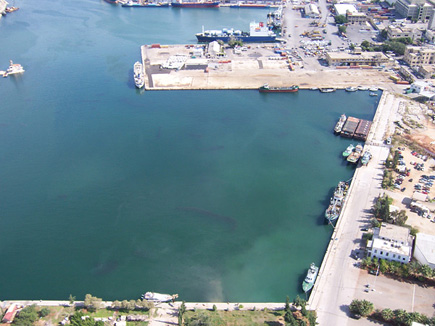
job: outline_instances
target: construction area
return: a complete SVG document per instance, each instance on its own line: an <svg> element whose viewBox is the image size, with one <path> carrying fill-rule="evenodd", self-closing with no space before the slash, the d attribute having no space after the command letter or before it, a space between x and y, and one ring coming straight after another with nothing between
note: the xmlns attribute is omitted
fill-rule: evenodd
<svg viewBox="0 0 435 326"><path fill-rule="evenodd" d="M371 86L375 80L377 86L386 90L397 91L402 91L401 86L393 83L388 72L374 69L359 69L345 70L322 66L319 62L310 63L298 60L292 56L292 52L274 44L252 44L235 49L227 47L211 45L218 42L213 42L208 45L143 45L141 49L142 61L145 71L145 90L216 89L256 89L266 83L279 87L297 84L302 89L326 87L345 88L351 86Z"/></svg>

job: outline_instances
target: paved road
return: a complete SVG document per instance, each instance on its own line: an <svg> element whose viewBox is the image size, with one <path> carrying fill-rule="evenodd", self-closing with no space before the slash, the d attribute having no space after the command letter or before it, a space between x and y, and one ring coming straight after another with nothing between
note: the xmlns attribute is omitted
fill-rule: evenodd
<svg viewBox="0 0 435 326"><path fill-rule="evenodd" d="M368 166L358 168L355 173L351 184L350 193L329 245L314 288L309 300L310 309L317 309L319 325L351 325L355 322L349 318L348 306L355 297L359 274L364 272L353 266L355 260L350 257L352 250L359 248L362 234L361 228L366 227L370 217L367 211L372 205L374 200L382 191L380 186L383 173L383 163L390 149L382 144L386 132L394 120L398 107L398 103L393 96L384 91L374 121L373 127L368 141L371 145L366 144L365 150L369 149L373 156ZM371 322L367 321L359 321L359 325Z"/></svg>

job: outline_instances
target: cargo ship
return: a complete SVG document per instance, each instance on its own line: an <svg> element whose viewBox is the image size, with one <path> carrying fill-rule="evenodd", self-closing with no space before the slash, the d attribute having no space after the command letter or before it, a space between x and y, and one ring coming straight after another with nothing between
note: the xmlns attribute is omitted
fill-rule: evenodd
<svg viewBox="0 0 435 326"><path fill-rule="evenodd" d="M271 87L267 84L265 84L259 88L259 92L264 93L271 93L290 92L298 92L299 88L299 86L295 85L288 87Z"/></svg>
<svg viewBox="0 0 435 326"><path fill-rule="evenodd" d="M334 191L334 193L330 200L330 204L326 210L325 213L325 218L330 222L336 220L339 216L346 197L348 188L349 188L349 184L347 182L341 181L340 181Z"/></svg>
<svg viewBox="0 0 435 326"><path fill-rule="evenodd" d="M361 157L363 148L361 144L358 144L355 148L353 152L347 157L347 160L349 163L356 164L360 158Z"/></svg>
<svg viewBox="0 0 435 326"><path fill-rule="evenodd" d="M220 6L220 1L188 1L184 2L183 0L177 0L171 3L172 7L187 8L216 8Z"/></svg>
<svg viewBox="0 0 435 326"><path fill-rule="evenodd" d="M245 43L253 42L255 43L270 42L274 42L276 39L276 34L272 31L270 31L266 25L262 22L258 23L252 22L250 24L250 29L249 33L238 30L231 29L213 30L206 30L196 34L198 42L203 43L221 40L221 41L226 42L232 39L239 40Z"/></svg>
<svg viewBox="0 0 435 326"><path fill-rule="evenodd" d="M165 7L169 7L169 2L146 2L142 3L134 1L129 1L127 2L122 4L121 6L124 7L143 8L148 8Z"/></svg>
<svg viewBox="0 0 435 326"><path fill-rule="evenodd" d="M345 114L342 114L339 119L335 126L334 131L335 134L340 134L341 131L343 126L346 121L347 118Z"/></svg>
<svg viewBox="0 0 435 326"><path fill-rule="evenodd" d="M317 277L319 268L313 263L311 263L310 267L304 280L302 284L303 291L306 292L310 291L314 285L315 281Z"/></svg>

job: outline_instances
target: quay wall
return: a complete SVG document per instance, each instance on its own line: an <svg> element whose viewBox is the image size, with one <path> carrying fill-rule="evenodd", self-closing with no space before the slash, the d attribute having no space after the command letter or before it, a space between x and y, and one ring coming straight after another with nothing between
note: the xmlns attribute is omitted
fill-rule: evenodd
<svg viewBox="0 0 435 326"><path fill-rule="evenodd" d="M319 288L322 287L322 283L328 282L327 278L328 272L328 268L331 268L333 263L330 260L330 255L334 250L334 248L339 240L339 235L342 231L342 227L347 219L352 218L351 214L348 214L348 204L350 201L350 197L354 195L354 187L359 177L360 168L358 167L355 171L348 191L348 195L339 218L338 219L333 232L321 264L315 284L311 292L307 305L309 309L317 309L317 305L319 298L322 294ZM375 134L374 129L377 128L384 128L380 126L382 105L384 105L386 98L389 93L384 90L380 99L366 143L363 150L366 150L366 145L373 143Z"/></svg>

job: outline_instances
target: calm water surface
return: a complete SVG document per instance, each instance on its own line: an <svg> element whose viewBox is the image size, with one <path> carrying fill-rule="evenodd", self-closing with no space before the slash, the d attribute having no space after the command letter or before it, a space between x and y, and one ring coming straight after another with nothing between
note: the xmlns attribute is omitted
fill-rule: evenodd
<svg viewBox="0 0 435 326"><path fill-rule="evenodd" d="M240 10L227 8L202 10L160 8L137 10L109 5L103 1L19 0L12 4L22 8L0 20L0 69L6 69L10 58L26 68L24 76L0 79L0 261L2 272L0 299L67 299L70 293L81 299L87 292L108 299L135 298L146 291L180 294L180 298L189 301L282 301L301 292L301 282L311 261L320 263L332 230L322 222L324 211L336 182L352 177L353 170L339 157L350 141L333 136L331 130L342 112L361 118L372 119L377 102L367 92L324 94L304 90L296 94L260 94L256 91L206 91L138 92L131 81L132 65L139 57L141 43L194 43L194 33L206 28L233 27L246 30L251 20L264 20L268 10Z"/></svg>

